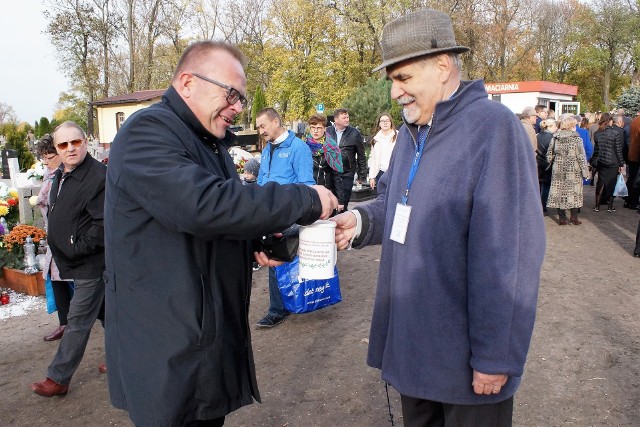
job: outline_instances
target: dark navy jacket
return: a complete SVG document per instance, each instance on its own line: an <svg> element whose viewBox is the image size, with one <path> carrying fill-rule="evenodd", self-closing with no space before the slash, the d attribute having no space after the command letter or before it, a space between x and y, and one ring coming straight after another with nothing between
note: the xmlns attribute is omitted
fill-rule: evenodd
<svg viewBox="0 0 640 427"><path fill-rule="evenodd" d="M106 277L106 326L105 339L110 397L114 406L127 410L134 424L140 426L183 426L197 419L212 419L221 417L259 398L255 374L248 319L253 255L250 239L287 228L294 223L309 224L319 218L321 208L317 193L307 185L267 183L263 186L242 184L227 148L233 137L229 131L223 140L216 138L204 128L174 89L170 86L160 103L139 111L127 119L113 142L108 166L105 211Z"/></svg>

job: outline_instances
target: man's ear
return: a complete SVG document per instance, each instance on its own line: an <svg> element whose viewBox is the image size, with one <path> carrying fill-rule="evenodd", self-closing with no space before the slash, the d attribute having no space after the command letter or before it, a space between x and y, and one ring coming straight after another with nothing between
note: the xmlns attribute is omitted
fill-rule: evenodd
<svg viewBox="0 0 640 427"><path fill-rule="evenodd" d="M177 92L184 98L188 98L191 96L192 88L194 80L194 76L190 73L186 72L181 72L177 77L172 83Z"/></svg>
<svg viewBox="0 0 640 427"><path fill-rule="evenodd" d="M448 81L453 71L454 66L452 62L451 58L447 53L443 53L436 57L436 66L439 72L440 77L440 81L443 83Z"/></svg>

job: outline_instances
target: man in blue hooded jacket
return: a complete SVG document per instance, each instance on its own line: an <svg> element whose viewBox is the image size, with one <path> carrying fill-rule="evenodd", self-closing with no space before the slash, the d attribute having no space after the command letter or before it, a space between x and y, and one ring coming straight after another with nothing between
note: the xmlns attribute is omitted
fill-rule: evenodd
<svg viewBox="0 0 640 427"><path fill-rule="evenodd" d="M307 144L297 137L294 132L284 129L281 118L275 109L269 107L257 112L256 123L259 133L268 143L262 153L260 169L258 176L258 184L263 185L269 182L276 182L280 184L298 184L315 185L313 174L313 163L311 151ZM267 314L257 322L257 326L263 328L271 328L283 322L289 314L285 309L278 285L275 268L269 267L269 286L270 304Z"/></svg>
<svg viewBox="0 0 640 427"><path fill-rule="evenodd" d="M333 218L337 224L336 239L339 249L382 243L376 298L372 317L367 364L381 370L382 378L400 392L405 426L511 426L514 396L521 380L534 324L540 271L545 247L545 234L534 155L523 128L512 113L500 103L489 100L482 81L461 81L459 54L469 49L456 43L450 18L440 11L425 9L398 18L385 25L382 38L383 63L376 70L385 69L391 84L391 97L402 105L405 123L398 135L392 163L379 182L379 198Z"/></svg>

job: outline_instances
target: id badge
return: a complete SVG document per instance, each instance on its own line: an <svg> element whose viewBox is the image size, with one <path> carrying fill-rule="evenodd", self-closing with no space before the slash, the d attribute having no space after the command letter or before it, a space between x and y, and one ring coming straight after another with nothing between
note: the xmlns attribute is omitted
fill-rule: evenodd
<svg viewBox="0 0 640 427"><path fill-rule="evenodd" d="M411 210L411 206L399 203L396 205L396 209L391 230L390 239L399 243L404 244L408 228L409 221Z"/></svg>

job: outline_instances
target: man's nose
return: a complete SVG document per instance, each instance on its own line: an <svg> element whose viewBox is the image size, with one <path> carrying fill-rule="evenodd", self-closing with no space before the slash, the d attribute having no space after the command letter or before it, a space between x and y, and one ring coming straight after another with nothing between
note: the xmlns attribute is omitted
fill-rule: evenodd
<svg viewBox="0 0 640 427"><path fill-rule="evenodd" d="M402 96L404 92L399 86L397 83L393 82L391 88L390 95L393 100L396 100Z"/></svg>
<svg viewBox="0 0 640 427"><path fill-rule="evenodd" d="M244 109L242 103L240 99L238 99L235 103L231 105L233 111L236 112L236 115L241 113Z"/></svg>

